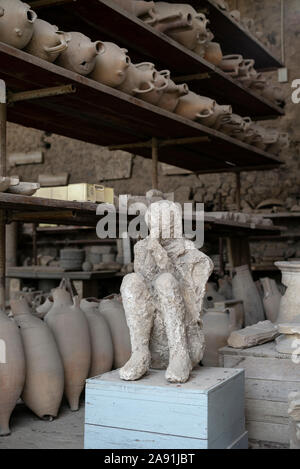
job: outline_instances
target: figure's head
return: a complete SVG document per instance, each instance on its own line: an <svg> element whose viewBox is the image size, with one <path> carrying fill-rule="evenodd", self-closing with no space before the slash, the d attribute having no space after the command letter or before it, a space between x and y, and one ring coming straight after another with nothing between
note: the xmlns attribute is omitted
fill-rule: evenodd
<svg viewBox="0 0 300 469"><path fill-rule="evenodd" d="M183 237L182 230L182 210L180 204L175 203L167 200L162 200L151 204L147 211L145 215L145 220L150 232L150 236L154 238L165 239L177 239Z"/></svg>

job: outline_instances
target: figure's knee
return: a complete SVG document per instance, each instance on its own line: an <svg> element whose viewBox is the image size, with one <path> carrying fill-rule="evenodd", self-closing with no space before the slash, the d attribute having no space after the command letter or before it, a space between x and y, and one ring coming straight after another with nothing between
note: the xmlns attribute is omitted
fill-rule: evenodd
<svg viewBox="0 0 300 469"><path fill-rule="evenodd" d="M135 273L131 273L126 275L123 279L121 286L121 291L131 291L133 292L140 289L145 287L145 283L144 279L141 274Z"/></svg>
<svg viewBox="0 0 300 469"><path fill-rule="evenodd" d="M170 273L164 273L159 275L155 281L155 287L157 291L163 294L165 294L178 289L178 282L176 278Z"/></svg>

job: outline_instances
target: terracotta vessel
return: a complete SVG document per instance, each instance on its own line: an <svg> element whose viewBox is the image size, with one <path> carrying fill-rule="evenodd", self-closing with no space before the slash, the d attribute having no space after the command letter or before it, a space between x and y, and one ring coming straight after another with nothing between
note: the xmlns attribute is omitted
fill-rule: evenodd
<svg viewBox="0 0 300 469"><path fill-rule="evenodd" d="M25 357L20 332L15 322L7 317L6 314L0 311L0 436L6 436L10 434L9 421L16 404L22 392L25 381Z"/></svg>
<svg viewBox="0 0 300 469"><path fill-rule="evenodd" d="M232 114L227 116L227 118L222 118L222 123L220 127L220 130L228 135L233 136L235 133L242 132L244 128L245 124L245 123L242 117L236 114Z"/></svg>
<svg viewBox="0 0 300 469"><path fill-rule="evenodd" d="M147 16L144 20L146 23L153 27L156 31L161 32L167 34L172 31L175 32L191 31L193 28L193 19L191 14L187 14L177 13L173 15L165 16L157 16L154 12L154 14Z"/></svg>
<svg viewBox="0 0 300 469"><path fill-rule="evenodd" d="M37 307L34 314L41 319L43 319L53 306L53 299L52 297L48 297L44 303Z"/></svg>
<svg viewBox="0 0 300 469"><path fill-rule="evenodd" d="M77 296L72 299L70 293L64 288L58 288L53 291L53 297L54 303L52 307L45 317L45 321L53 332L63 363L64 368L65 386L65 395L73 412L79 410L79 399L82 391L85 385L85 381L88 376L91 362L91 349L89 329L88 323L85 315L79 307L79 300Z"/></svg>
<svg viewBox="0 0 300 469"><path fill-rule="evenodd" d="M234 268L234 274L232 283L233 287L233 294L235 299L243 300L244 304L245 320L245 326L249 326L265 320L264 310L262 302L255 284L253 280L248 266L247 265L243 266Z"/></svg>
<svg viewBox="0 0 300 469"><path fill-rule="evenodd" d="M117 88L126 93L130 95L136 96L140 97L140 95L148 93L156 89L154 84L157 79L158 74L154 67L154 64L146 62L137 64L130 64L127 70L126 77L123 83L119 86Z"/></svg>
<svg viewBox="0 0 300 469"><path fill-rule="evenodd" d="M150 91L149 93L143 94L140 96L142 100L152 104L157 105L161 98L164 93L168 87L169 83L170 75L170 71L166 70L165 70L158 72L154 81L154 90Z"/></svg>
<svg viewBox="0 0 300 469"><path fill-rule="evenodd" d="M292 262L276 262L275 265L281 270L282 274L282 284L287 288L285 293L282 297L280 302L279 313L277 320L277 324L285 323L289 323L298 322L297 317L300 318L300 298L299 294L300 284L300 262L296 261Z"/></svg>
<svg viewBox="0 0 300 469"><path fill-rule="evenodd" d="M220 64L223 58L223 55L220 44L216 42L209 42L205 47L204 59L213 64L217 66Z"/></svg>
<svg viewBox="0 0 300 469"><path fill-rule="evenodd" d="M114 359L113 352L113 345L110 330L107 322L104 317L99 314L99 300L91 298L81 300L80 307L85 314L88 321L91 341L92 358L89 373L89 377L93 377L111 371Z"/></svg>
<svg viewBox="0 0 300 469"><path fill-rule="evenodd" d="M113 0L114 3L116 3L124 9L129 12L139 17L142 16L146 15L151 10L154 8L155 4L153 1L131 0Z"/></svg>
<svg viewBox="0 0 300 469"><path fill-rule="evenodd" d="M231 54L233 55L229 55L223 56L223 58L219 65L220 68L226 73L233 77L237 77L239 74L239 69L241 65L243 62L243 58L241 55L235 54Z"/></svg>
<svg viewBox="0 0 300 469"><path fill-rule="evenodd" d="M36 13L30 9L30 6L19 0L0 0L0 41L10 45L19 49L23 49L30 42L34 29L34 24L37 18Z"/></svg>
<svg viewBox="0 0 300 469"><path fill-rule="evenodd" d="M219 8L224 11L228 11L229 9L228 3L226 1L222 0L213 0L213 3Z"/></svg>
<svg viewBox="0 0 300 469"><path fill-rule="evenodd" d="M175 113L181 116L194 121L209 117L213 115L216 104L216 101L206 97L200 96L190 91L187 95L180 98L177 106L175 110Z"/></svg>
<svg viewBox="0 0 300 469"><path fill-rule="evenodd" d="M121 368L127 362L131 355L131 346L130 335L126 320L125 313L122 303L115 299L104 299L99 304L99 312L106 320L109 325L113 342L114 354L114 368Z"/></svg>
<svg viewBox="0 0 300 469"><path fill-rule="evenodd" d="M218 130L224 121L224 117L229 118L232 114L232 107L229 105L220 105L216 104L214 108L214 112L213 113L210 117L200 119L202 124L215 129Z"/></svg>
<svg viewBox="0 0 300 469"><path fill-rule="evenodd" d="M95 67L93 71L90 76L96 81L111 87L116 87L122 84L126 77L127 70L131 62L130 57L126 54L129 52L125 49L121 48L115 44L110 42L104 42L104 53L97 55Z"/></svg>
<svg viewBox="0 0 300 469"><path fill-rule="evenodd" d="M66 38L68 42L68 48L62 52L56 62L59 65L67 69L82 75L89 75L93 70L95 66L97 56L105 52L105 47L101 41L92 42L88 37L78 32L66 33Z"/></svg>
<svg viewBox="0 0 300 469"><path fill-rule="evenodd" d="M40 319L32 315L28 304L25 299L11 300L11 306L12 312L20 330L24 347L26 366L26 375L25 384L22 395L22 398L26 405L39 417L43 419L51 419L57 416L63 395L64 385L64 374L62 362L56 344L55 340L48 326Z"/></svg>
<svg viewBox="0 0 300 469"><path fill-rule="evenodd" d="M235 21L240 22L241 18L241 12L238 10L233 10L231 11L230 12L230 17L235 20Z"/></svg>
<svg viewBox="0 0 300 469"><path fill-rule="evenodd" d="M251 59L246 59L241 62L239 66L239 73L238 71L239 77L249 77L250 72L252 72L255 64L255 61Z"/></svg>
<svg viewBox="0 0 300 469"><path fill-rule="evenodd" d="M45 60L49 62L54 62L58 57L60 53L67 49L68 46L66 37L64 32L59 31L57 26L52 25L44 20L37 19L34 24L34 28L33 35L30 42L25 49L25 51L33 55Z"/></svg>
<svg viewBox="0 0 300 469"><path fill-rule="evenodd" d="M263 302L266 315L266 318L272 322L275 323L277 320L279 312L279 308L281 299L281 295L277 287L277 285L274 279L266 278L261 278L261 282L263 289L264 294L263 298Z"/></svg>
<svg viewBox="0 0 300 469"><path fill-rule="evenodd" d="M14 194L26 195L30 196L34 194L40 187L40 183L20 182L18 184L10 185L10 186L7 190L7 192Z"/></svg>
<svg viewBox="0 0 300 469"><path fill-rule="evenodd" d="M180 97L187 95L189 93L189 89L187 84L183 84L177 85L169 78L167 87L164 91L157 104L160 107L173 113L178 104Z"/></svg>

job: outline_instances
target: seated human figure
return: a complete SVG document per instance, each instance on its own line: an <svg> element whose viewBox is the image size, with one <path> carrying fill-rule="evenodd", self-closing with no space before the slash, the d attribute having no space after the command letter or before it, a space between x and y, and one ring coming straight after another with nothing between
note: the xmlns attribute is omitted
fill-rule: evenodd
<svg viewBox="0 0 300 469"><path fill-rule="evenodd" d="M151 204L146 213L145 219L151 235L135 244L134 273L125 276L121 286L121 293L131 338L132 352L131 358L120 371L120 377L124 380L138 380L151 368L158 369L166 369L166 379L171 382L186 382L193 367L199 363L203 356L205 344L201 318L202 305L207 282L213 270L213 264L209 257L198 250L193 243L182 236L182 212L175 203L163 200ZM169 230L169 236L164 236Z"/></svg>

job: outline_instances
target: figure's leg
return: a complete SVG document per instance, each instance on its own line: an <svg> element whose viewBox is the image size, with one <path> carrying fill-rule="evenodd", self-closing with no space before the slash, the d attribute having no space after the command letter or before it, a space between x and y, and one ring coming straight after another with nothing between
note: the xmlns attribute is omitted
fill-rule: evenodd
<svg viewBox="0 0 300 469"><path fill-rule="evenodd" d="M120 377L124 380L136 380L141 378L149 369L151 360L151 355L149 349L149 343L154 317L154 308L151 296L143 277L139 274L133 273L125 276L121 286L121 291L123 303L126 315L127 322L130 332L132 350L132 354L130 359L120 371Z"/></svg>
<svg viewBox="0 0 300 469"><path fill-rule="evenodd" d="M154 285L158 298L161 312L164 319L168 339L169 351L169 365L166 374L166 379L171 382L187 382L191 369L191 362L188 349L185 322L185 307L178 283L174 276L168 273L164 273L157 278Z"/></svg>

